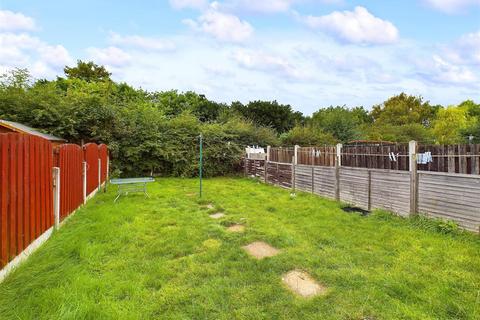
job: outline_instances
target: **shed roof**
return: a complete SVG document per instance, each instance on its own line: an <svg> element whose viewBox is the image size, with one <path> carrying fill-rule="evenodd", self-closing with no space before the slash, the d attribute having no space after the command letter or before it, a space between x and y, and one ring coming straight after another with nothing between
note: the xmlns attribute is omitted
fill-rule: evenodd
<svg viewBox="0 0 480 320"><path fill-rule="evenodd" d="M0 119L0 126L5 127L12 130L13 131L21 133L24 133L41 137L50 141L52 141L65 142L66 140L62 138L57 137L50 134L42 133L35 129L19 123Z"/></svg>

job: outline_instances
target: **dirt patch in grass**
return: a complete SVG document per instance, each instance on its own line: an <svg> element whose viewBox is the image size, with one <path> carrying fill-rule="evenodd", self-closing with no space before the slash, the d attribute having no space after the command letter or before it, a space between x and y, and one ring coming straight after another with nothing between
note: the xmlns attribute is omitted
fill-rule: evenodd
<svg viewBox="0 0 480 320"><path fill-rule="evenodd" d="M308 273L298 270L293 270L283 275L282 280L291 291L300 296L304 298L308 298L316 296L326 294L327 288L316 282Z"/></svg>
<svg viewBox="0 0 480 320"><path fill-rule="evenodd" d="M227 228L227 231L234 233L243 233L245 230L245 226L240 224L233 224Z"/></svg>
<svg viewBox="0 0 480 320"><path fill-rule="evenodd" d="M193 197L197 195L197 193L187 193L186 195L189 197Z"/></svg>
<svg viewBox="0 0 480 320"><path fill-rule="evenodd" d="M258 241L243 247L244 250L249 254L259 260L267 257L271 257L276 255L280 253L280 250L275 248L264 242Z"/></svg>
<svg viewBox="0 0 480 320"><path fill-rule="evenodd" d="M211 213L210 218L216 219L219 219L225 216L223 213L214 213L216 214L212 214Z"/></svg>

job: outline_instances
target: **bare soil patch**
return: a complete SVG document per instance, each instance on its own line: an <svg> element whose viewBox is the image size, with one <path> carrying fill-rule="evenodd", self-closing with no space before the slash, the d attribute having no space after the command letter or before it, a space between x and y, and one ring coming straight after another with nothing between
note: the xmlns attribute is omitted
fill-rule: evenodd
<svg viewBox="0 0 480 320"><path fill-rule="evenodd" d="M236 224L229 226L227 229L227 231L235 233L240 233L244 232L245 228L245 226L240 224Z"/></svg>
<svg viewBox="0 0 480 320"><path fill-rule="evenodd" d="M324 286L315 281L308 273L298 270L293 270L283 275L282 281L286 284L288 288L296 294L300 296L305 298L309 298L315 296L325 294L327 290Z"/></svg>
<svg viewBox="0 0 480 320"><path fill-rule="evenodd" d="M211 214L210 217L214 219L219 219L225 216L223 213L214 213L216 214Z"/></svg>
<svg viewBox="0 0 480 320"><path fill-rule="evenodd" d="M267 257L271 257L276 255L281 252L280 251L280 250L275 248L264 242L258 241L243 247L244 250L249 254L259 260Z"/></svg>

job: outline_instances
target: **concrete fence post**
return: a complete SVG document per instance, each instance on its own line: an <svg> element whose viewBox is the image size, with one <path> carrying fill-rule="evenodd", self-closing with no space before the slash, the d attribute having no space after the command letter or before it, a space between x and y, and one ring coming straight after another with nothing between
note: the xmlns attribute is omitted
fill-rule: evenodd
<svg viewBox="0 0 480 320"><path fill-rule="evenodd" d="M410 215L414 215L417 214L418 202L418 184L417 161L417 141L409 141L409 159L410 181Z"/></svg>
<svg viewBox="0 0 480 320"><path fill-rule="evenodd" d="M295 145L294 148L294 160L293 164L296 165L298 164L298 151L300 147L299 145Z"/></svg>
<svg viewBox="0 0 480 320"><path fill-rule="evenodd" d="M101 163L101 159L98 159L98 188L97 188L99 192L101 189L101 169L102 165Z"/></svg>
<svg viewBox="0 0 480 320"><path fill-rule="evenodd" d="M270 152L271 146L268 145L267 148L267 156L266 154L267 160L265 161L269 162L270 160Z"/></svg>
<svg viewBox="0 0 480 320"><path fill-rule="evenodd" d="M336 161L338 162L338 166L341 167L341 157L342 149L343 145L340 143L339 142L336 146Z"/></svg>
<svg viewBox="0 0 480 320"><path fill-rule="evenodd" d="M59 228L60 220L60 172L60 168L56 167L53 167L52 174L53 172L53 193L54 207L53 205L54 211L54 220L55 228L57 229Z"/></svg>
<svg viewBox="0 0 480 320"><path fill-rule="evenodd" d="M82 163L83 183L83 203L86 204L87 194L87 164L85 161Z"/></svg>
<svg viewBox="0 0 480 320"><path fill-rule="evenodd" d="M342 143L341 145L340 143L336 145L335 165L335 178L336 182L335 187L335 198L338 202L340 199L340 173L341 161Z"/></svg>

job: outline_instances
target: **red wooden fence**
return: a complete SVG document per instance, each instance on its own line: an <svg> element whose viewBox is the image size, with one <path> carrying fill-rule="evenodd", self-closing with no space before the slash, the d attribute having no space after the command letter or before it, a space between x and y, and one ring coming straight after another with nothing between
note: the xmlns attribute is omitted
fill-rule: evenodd
<svg viewBox="0 0 480 320"><path fill-rule="evenodd" d="M103 144L101 144L98 146L99 152L99 157L101 161L101 183L103 183L106 181L107 177L107 171L108 153L108 149L107 145Z"/></svg>
<svg viewBox="0 0 480 320"><path fill-rule="evenodd" d="M83 176L82 172L83 152L80 146L73 144L62 144L55 152L55 166L60 167L60 219L62 220L79 207L83 202Z"/></svg>
<svg viewBox="0 0 480 320"><path fill-rule="evenodd" d="M97 144L93 143L88 143L83 146L84 154L84 160L87 164L87 195L93 192L98 186L98 169L99 149Z"/></svg>
<svg viewBox="0 0 480 320"><path fill-rule="evenodd" d="M25 248L54 224L53 201L52 170L53 165L52 146L50 142L40 137L20 134L6 133L8 134L0 134L0 269L16 256L22 252Z"/></svg>

